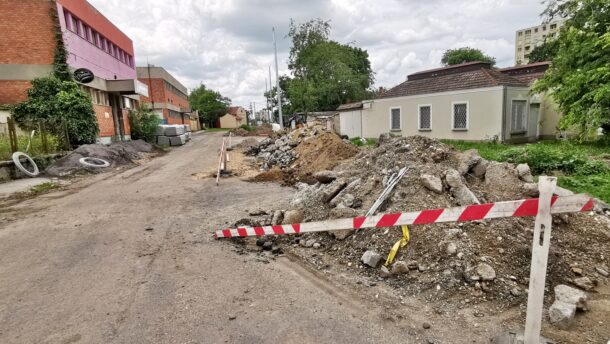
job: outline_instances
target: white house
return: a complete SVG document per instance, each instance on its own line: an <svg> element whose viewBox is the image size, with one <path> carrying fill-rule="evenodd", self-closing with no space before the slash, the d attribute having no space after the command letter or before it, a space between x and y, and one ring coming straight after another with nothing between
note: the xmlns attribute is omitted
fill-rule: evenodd
<svg viewBox="0 0 610 344"><path fill-rule="evenodd" d="M540 103L544 101L544 97L529 95L529 87L533 77L542 75L549 64L536 68L521 66L503 70L493 69L489 63L481 62L472 62L410 74L406 81L385 92L377 99L341 105L338 109L340 113L340 133L347 136L373 138L387 132L395 132L404 136L420 135L443 139L474 141L495 140L506 142L519 142L534 141L543 136L554 136L558 115L556 111L540 111Z"/></svg>

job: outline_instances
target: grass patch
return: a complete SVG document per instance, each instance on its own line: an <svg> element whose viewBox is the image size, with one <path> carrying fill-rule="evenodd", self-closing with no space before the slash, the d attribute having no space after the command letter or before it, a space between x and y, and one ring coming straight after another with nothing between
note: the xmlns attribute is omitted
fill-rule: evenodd
<svg viewBox="0 0 610 344"><path fill-rule="evenodd" d="M207 128L209 129L205 129L204 132L220 132L232 130L234 128Z"/></svg>
<svg viewBox="0 0 610 344"><path fill-rule="evenodd" d="M11 148L9 138L7 134L0 134L0 161L5 160L10 160L12 156ZM40 135L35 135L32 142L28 155L32 156L32 157L44 155L43 144ZM47 145L49 154L61 151L61 141L53 135L47 134ZM18 139L17 150L20 151L25 152L29 140L27 135L17 135L17 141Z"/></svg>
<svg viewBox="0 0 610 344"><path fill-rule="evenodd" d="M349 141L356 146L360 147L363 146L372 146L376 145L378 141L377 139L369 138L364 139L357 137L353 137L355 138L351 138Z"/></svg>
<svg viewBox="0 0 610 344"><path fill-rule="evenodd" d="M50 182L46 182L32 187L31 189L30 187L30 193L37 195L38 194L46 193L52 190L56 189L60 187L60 183Z"/></svg>
<svg viewBox="0 0 610 344"><path fill-rule="evenodd" d="M537 143L516 145L486 142L470 142L443 140L444 143L451 145L459 150L477 149L483 158L490 160L509 162L517 164L522 163L527 163L534 174L559 175L558 182L560 186L565 187L576 192L584 192L599 198L605 202L610 203L610 167L606 159L610 159L610 146L602 142L591 142L581 143L570 141L542 141Z"/></svg>

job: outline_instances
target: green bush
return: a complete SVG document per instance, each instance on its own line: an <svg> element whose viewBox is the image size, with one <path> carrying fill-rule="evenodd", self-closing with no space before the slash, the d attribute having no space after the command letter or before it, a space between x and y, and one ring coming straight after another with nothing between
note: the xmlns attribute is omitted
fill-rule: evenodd
<svg viewBox="0 0 610 344"><path fill-rule="evenodd" d="M32 80L32 86L28 91L28 100L16 105L12 110L13 117L20 127L25 130L38 130L38 123L44 123L47 130L58 137L65 137L66 131L71 145L75 146L95 142L99 129L90 97L79 88L78 84L73 81L63 81L53 77L45 77Z"/></svg>
<svg viewBox="0 0 610 344"><path fill-rule="evenodd" d="M145 107L141 107L134 111L131 111L129 115L129 119L131 131L131 135L132 139L140 139L144 140L148 142L154 142L155 136L155 132L157 127L160 123L160 119L157 115L152 109Z"/></svg>
<svg viewBox="0 0 610 344"><path fill-rule="evenodd" d="M568 145L561 145L553 146L546 144L528 144L528 145L512 147L498 154L498 161L506 161L514 163L527 163L534 174L540 174L549 173L553 171L561 171L567 174L589 175L608 172L610 168L602 161L592 159L575 148L572 148Z"/></svg>
<svg viewBox="0 0 610 344"><path fill-rule="evenodd" d="M247 124L244 124L240 126L240 128L250 132L251 131L253 130L252 126L251 126Z"/></svg>
<svg viewBox="0 0 610 344"><path fill-rule="evenodd" d="M377 141L376 139L372 139L368 138L363 140L363 139L359 137L355 137L350 139L350 142L356 146L360 147L363 146L371 146L376 145Z"/></svg>

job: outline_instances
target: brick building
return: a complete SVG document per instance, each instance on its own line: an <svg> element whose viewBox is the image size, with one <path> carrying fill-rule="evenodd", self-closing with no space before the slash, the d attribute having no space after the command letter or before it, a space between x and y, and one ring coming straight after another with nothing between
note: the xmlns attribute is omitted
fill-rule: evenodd
<svg viewBox="0 0 610 344"><path fill-rule="evenodd" d="M99 143L109 143L113 140L130 140L130 131L128 119L128 110L136 106L140 95L148 95L147 86L138 82L135 66L133 44L130 38L85 0L0 0L0 81L0 104L13 104L27 99L26 92L32 79L50 75L53 69L53 61L56 47L55 32L59 28L67 53L67 62L72 70L84 68L92 72L94 77L91 82L81 83L81 88L91 96L100 129Z"/></svg>
<svg viewBox="0 0 610 344"><path fill-rule="evenodd" d="M162 67L148 66L146 67L137 67L137 76L139 81L147 85L149 90L149 97L141 97L141 102L151 107L158 115L165 124L191 124L191 111L188 99L188 89L183 85L173 76Z"/></svg>

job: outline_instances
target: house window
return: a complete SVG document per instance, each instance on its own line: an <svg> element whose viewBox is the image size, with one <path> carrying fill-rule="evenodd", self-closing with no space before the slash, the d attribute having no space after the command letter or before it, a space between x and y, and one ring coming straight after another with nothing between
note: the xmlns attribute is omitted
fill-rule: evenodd
<svg viewBox="0 0 610 344"><path fill-rule="evenodd" d="M555 24L551 24L550 27L551 30L556 29L557 25Z"/></svg>
<svg viewBox="0 0 610 344"><path fill-rule="evenodd" d="M534 31L536 34L538 32L538 28L535 28Z"/></svg>
<svg viewBox="0 0 610 344"><path fill-rule="evenodd" d="M419 120L418 118L419 128L417 128L421 131L427 131L431 130L431 105L420 105L419 108Z"/></svg>
<svg viewBox="0 0 610 344"><path fill-rule="evenodd" d="M512 100L511 119L511 133L519 133L527 131L527 123L526 104L526 100Z"/></svg>
<svg viewBox="0 0 610 344"><path fill-rule="evenodd" d="M543 26L542 29L544 31L546 31L546 26Z"/></svg>
<svg viewBox="0 0 610 344"><path fill-rule="evenodd" d="M391 108L390 111L391 117L390 115L391 126L391 130L400 130L401 128L401 109L399 108Z"/></svg>
<svg viewBox="0 0 610 344"><path fill-rule="evenodd" d="M530 35L531 34L531 30L526 30L525 33L526 35Z"/></svg>
<svg viewBox="0 0 610 344"><path fill-rule="evenodd" d="M519 31L518 34L519 37L521 37L523 33L522 31Z"/></svg>
<svg viewBox="0 0 610 344"><path fill-rule="evenodd" d="M453 125L452 130L468 130L468 102L460 102L458 103L452 103L452 110L453 114L452 119Z"/></svg>

